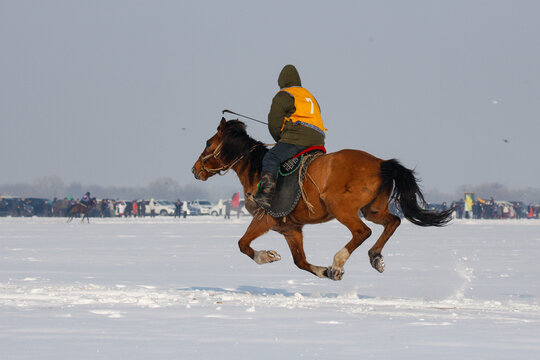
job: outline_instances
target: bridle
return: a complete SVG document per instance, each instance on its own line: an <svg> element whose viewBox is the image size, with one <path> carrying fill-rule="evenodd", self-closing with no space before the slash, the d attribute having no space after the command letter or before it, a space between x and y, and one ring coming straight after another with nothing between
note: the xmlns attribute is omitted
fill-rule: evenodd
<svg viewBox="0 0 540 360"><path fill-rule="evenodd" d="M223 142L221 142L212 153L204 156L200 155L199 159L201 162L201 170L197 175L198 178L200 174L203 171L213 175L217 174L221 176L225 175L227 172L241 160L243 159L244 155L240 156L234 160L229 164L224 164L222 160L220 159ZM215 168L210 169L206 167L205 162L212 157L217 160L223 164L221 167ZM195 172L195 168L193 168L193 172ZM250 152L254 149L252 148Z"/></svg>

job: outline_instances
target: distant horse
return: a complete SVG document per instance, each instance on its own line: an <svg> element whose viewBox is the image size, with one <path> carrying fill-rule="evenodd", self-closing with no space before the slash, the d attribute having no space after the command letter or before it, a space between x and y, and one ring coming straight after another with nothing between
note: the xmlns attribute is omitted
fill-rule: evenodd
<svg viewBox="0 0 540 360"><path fill-rule="evenodd" d="M316 157L308 167L304 183L305 201L299 201L295 209L284 218L273 218L261 209L252 201L246 201L246 207L254 217L238 244L241 251L259 264L270 263L282 259L274 250L254 250L250 245L252 241L270 230L276 231L284 236L291 251L296 266L319 277L340 280L344 273L344 264L355 250L373 233L359 217L360 210L367 220L384 226L383 232L368 253L371 266L382 273L385 266L381 252L387 241L401 223L400 218L392 214L388 208L390 198L395 200L400 206L405 218L419 226L442 226L450 222L451 210L438 212L425 210L420 206L425 202L413 172L403 166L396 160L383 160L360 150L343 150ZM216 174L222 175L231 169L236 172L243 187L246 199L255 192L260 179L263 157L268 150L264 144L251 138L246 132L244 123L237 120L226 121L223 117L216 132L206 143L205 148L192 168L195 178L204 181ZM304 225L326 222L335 218L352 232L352 239L335 254L332 265L327 267L316 266L309 263L304 252L302 229Z"/></svg>
<svg viewBox="0 0 540 360"><path fill-rule="evenodd" d="M96 206L97 202L95 197L89 201L88 205L86 205L82 203L77 203L68 208L66 215L68 218L67 222L71 222L75 215L80 214L84 215L83 216L81 221L83 222L86 217L88 224L89 222L89 218L88 216L89 210Z"/></svg>

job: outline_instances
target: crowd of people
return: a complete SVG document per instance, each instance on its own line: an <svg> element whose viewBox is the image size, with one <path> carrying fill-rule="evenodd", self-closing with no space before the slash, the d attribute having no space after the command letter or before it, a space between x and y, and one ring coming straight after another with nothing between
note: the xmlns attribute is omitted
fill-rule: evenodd
<svg viewBox="0 0 540 360"><path fill-rule="evenodd" d="M521 202L496 201L492 198L489 200L476 200L467 205L465 201L455 202L452 203L451 207L455 209L456 218L460 219L464 218L469 219L536 219L540 218L540 204L532 205L534 204L525 205Z"/></svg>
<svg viewBox="0 0 540 360"><path fill-rule="evenodd" d="M488 200L477 199L467 204L467 200L455 201L449 206L455 210L455 218L460 219L540 219L540 205L525 205L521 202L496 201L492 198ZM51 201L41 198L3 197L0 193L0 216L16 216L21 217L28 216L65 217L68 209L76 203L82 203L87 207L91 198L90 193L86 193L80 199L76 199L71 196L61 199L55 198ZM131 201L125 201L116 199L105 199L97 201L97 206L90 208L90 216L97 217L154 217L161 214L156 213L156 202L152 197L150 200L138 199ZM239 193L235 193L231 199L224 202L225 209L223 214L226 218L230 218L231 210L236 210L239 217L240 211ZM186 217L188 213L187 202L178 199L174 204L174 217ZM444 210L448 208L446 202L439 205L427 205L430 210ZM399 213L399 209L394 209L394 212Z"/></svg>
<svg viewBox="0 0 540 360"><path fill-rule="evenodd" d="M57 217L64 217L70 207L78 203L89 206L91 198L90 192L86 192L80 199L76 199L71 196L61 199L55 198L51 201L40 198L30 198L14 197L4 198L0 193L0 216L15 216L19 217L30 216ZM143 217L147 216L156 217L156 203L153 198L149 200L139 199L131 201L127 201L111 199L104 199L97 201L97 205L90 209L91 216L104 217ZM186 217L185 202L177 200L175 204L174 217Z"/></svg>

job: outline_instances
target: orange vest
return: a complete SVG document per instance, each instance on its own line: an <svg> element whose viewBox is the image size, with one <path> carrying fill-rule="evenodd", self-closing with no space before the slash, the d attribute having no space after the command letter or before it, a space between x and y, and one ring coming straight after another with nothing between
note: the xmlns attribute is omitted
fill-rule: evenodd
<svg viewBox="0 0 540 360"><path fill-rule="evenodd" d="M327 129L324 127L318 103L310 92L304 88L295 86L293 87L286 88L279 90L289 93L294 99L294 103L296 110L289 118L285 118L285 121L281 130L283 130L286 121L291 121L295 124L297 123L311 128L323 134Z"/></svg>

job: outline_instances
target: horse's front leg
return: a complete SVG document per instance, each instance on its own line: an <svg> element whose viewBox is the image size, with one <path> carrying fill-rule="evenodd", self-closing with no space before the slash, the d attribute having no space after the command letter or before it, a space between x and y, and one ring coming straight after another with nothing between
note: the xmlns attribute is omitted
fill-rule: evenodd
<svg viewBox="0 0 540 360"><path fill-rule="evenodd" d="M276 252L272 250L254 250L250 245L252 241L269 231L274 222L273 218L266 216L265 218L261 219L254 217L245 233L241 238L238 243L241 252L253 259L258 264L263 264L277 261L281 259L280 255Z"/></svg>

